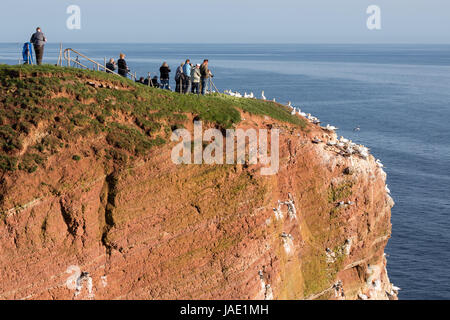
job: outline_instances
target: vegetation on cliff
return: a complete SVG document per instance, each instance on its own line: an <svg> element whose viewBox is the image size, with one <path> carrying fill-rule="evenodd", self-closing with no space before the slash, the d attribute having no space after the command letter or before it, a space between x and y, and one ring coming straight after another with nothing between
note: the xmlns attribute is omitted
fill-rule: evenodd
<svg viewBox="0 0 450 320"><path fill-rule="evenodd" d="M0 298L72 298L74 293L64 287L67 266L77 265L92 278L96 298L105 299L241 298L248 299L340 299L339 289L343 283L346 298L357 298L360 293L383 297L390 289L383 252L390 234L390 209L392 202L385 190L385 174L372 157L368 159L346 157L332 147L311 142L313 138L331 139L329 131L290 114L289 108L269 101L235 98L218 94L204 96L184 95L147 87L116 76L97 72L47 66L0 66L0 279ZM206 126L222 129L280 127L280 170L276 176L260 176L258 166L222 165L176 166L170 159L170 145L165 146L173 130L181 127L191 128L194 119L202 120Z"/></svg>
<svg viewBox="0 0 450 320"><path fill-rule="evenodd" d="M105 156L122 162L129 157L143 155L155 146L164 144L170 137L171 131L184 126L187 120L187 114L219 128L230 128L241 121L239 109L252 114L266 115L270 117L304 127L305 123L300 118L292 116L287 108L275 103L252 99L240 99L218 94L207 96L183 95L141 85L117 76L99 72L49 66L10 66L2 65L0 71L0 170L12 171L17 169L32 172L38 169L49 155L56 153L81 137L93 135L105 135L109 147ZM74 159L80 156L74 154Z"/></svg>

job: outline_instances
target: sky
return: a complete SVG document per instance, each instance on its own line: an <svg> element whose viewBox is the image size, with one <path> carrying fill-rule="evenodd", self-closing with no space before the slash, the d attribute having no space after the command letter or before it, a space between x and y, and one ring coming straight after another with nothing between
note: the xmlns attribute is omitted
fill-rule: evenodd
<svg viewBox="0 0 450 320"><path fill-rule="evenodd" d="M450 0L444 0L246 0L70 0L21 0L8 3L0 12L0 42L26 42L36 27L40 25L50 42L119 43L292 43L450 43ZM370 15L365 12L370 5L380 6L381 30L368 30L366 23ZM80 29L68 29L66 23L69 16L66 12L69 5L78 5L81 11Z"/></svg>

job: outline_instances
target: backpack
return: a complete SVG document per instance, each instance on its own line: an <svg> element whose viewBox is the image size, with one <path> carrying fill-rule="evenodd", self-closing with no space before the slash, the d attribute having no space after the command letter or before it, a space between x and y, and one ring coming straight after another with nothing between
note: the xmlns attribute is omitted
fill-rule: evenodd
<svg viewBox="0 0 450 320"><path fill-rule="evenodd" d="M33 55L33 49L31 42L27 42L23 44L22 57L25 64L34 64Z"/></svg>

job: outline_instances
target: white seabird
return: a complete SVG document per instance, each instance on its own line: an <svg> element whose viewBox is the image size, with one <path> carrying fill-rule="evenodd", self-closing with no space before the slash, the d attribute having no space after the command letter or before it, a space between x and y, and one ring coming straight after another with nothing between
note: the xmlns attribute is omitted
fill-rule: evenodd
<svg viewBox="0 0 450 320"><path fill-rule="evenodd" d="M337 143L334 141L328 141L327 144L329 146L336 146Z"/></svg>
<svg viewBox="0 0 450 320"><path fill-rule="evenodd" d="M379 168L383 168L384 166L378 158L376 161L376 163Z"/></svg>
<svg viewBox="0 0 450 320"><path fill-rule="evenodd" d="M336 131L338 128L334 126L327 124L327 126L325 128L326 130L331 131Z"/></svg>
<svg viewBox="0 0 450 320"><path fill-rule="evenodd" d="M265 94L263 90L261 96L262 96L262 100L267 100L265 96Z"/></svg>
<svg viewBox="0 0 450 320"><path fill-rule="evenodd" d="M351 141L347 139L342 136L341 135L340 142L341 142L345 144L347 144Z"/></svg>
<svg viewBox="0 0 450 320"><path fill-rule="evenodd" d="M397 292L401 290L402 289L398 287L393 285L392 288L392 290Z"/></svg>
<svg viewBox="0 0 450 320"><path fill-rule="evenodd" d="M389 188L388 189L388 184L387 186L386 184L385 189L388 194L391 194L391 192Z"/></svg>

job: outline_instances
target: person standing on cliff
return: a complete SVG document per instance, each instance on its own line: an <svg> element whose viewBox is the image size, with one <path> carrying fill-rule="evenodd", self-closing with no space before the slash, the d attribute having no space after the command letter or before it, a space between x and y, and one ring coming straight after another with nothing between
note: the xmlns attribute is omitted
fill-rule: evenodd
<svg viewBox="0 0 450 320"><path fill-rule="evenodd" d="M205 95L206 92L209 79L212 77L211 71L209 69L209 60L207 59L206 58L200 68L201 78L201 91L202 95Z"/></svg>
<svg viewBox="0 0 450 320"><path fill-rule="evenodd" d="M191 88L191 71L192 67L190 61L190 59L187 59L183 67L183 72L185 76L183 83L183 93L187 94L188 93L190 92Z"/></svg>
<svg viewBox="0 0 450 320"><path fill-rule="evenodd" d="M163 89L170 90L169 81L169 74L171 71L167 63L168 62L164 62L160 68L160 76L161 88Z"/></svg>
<svg viewBox="0 0 450 320"><path fill-rule="evenodd" d="M200 93L199 89L200 87L201 75L200 70L200 66L198 63L196 66L192 68L191 72L192 88L192 93L194 94L198 94Z"/></svg>
<svg viewBox="0 0 450 320"><path fill-rule="evenodd" d="M175 92L182 93L183 88L184 72L183 74L184 61L176 70L175 78L176 86Z"/></svg>
<svg viewBox="0 0 450 320"><path fill-rule="evenodd" d="M119 57L120 57L118 61L118 71L119 75L123 76L124 77L128 77L128 75L129 69L125 60L125 54L121 53L120 53Z"/></svg>
<svg viewBox="0 0 450 320"><path fill-rule="evenodd" d="M31 36L30 42L33 44L36 57L37 65L41 65L42 63L44 52L44 46L47 41L47 40L43 33L42 32L40 27L38 27L37 29L36 27L36 32Z"/></svg>

